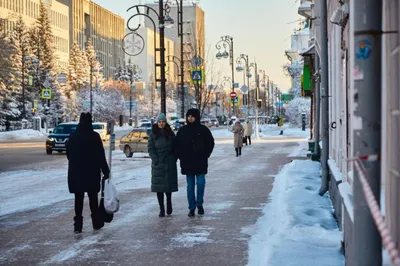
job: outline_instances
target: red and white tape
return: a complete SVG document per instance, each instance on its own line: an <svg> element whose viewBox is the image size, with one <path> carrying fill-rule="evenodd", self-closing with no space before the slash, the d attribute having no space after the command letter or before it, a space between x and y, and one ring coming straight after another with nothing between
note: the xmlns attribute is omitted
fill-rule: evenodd
<svg viewBox="0 0 400 266"><path fill-rule="evenodd" d="M378 154L374 154L372 155L368 155L360 156L359 159L363 161L367 161L371 162L380 160L380 155Z"/></svg>
<svg viewBox="0 0 400 266"><path fill-rule="evenodd" d="M357 170L366 200L373 217L376 225L380 234L384 245L388 251L392 261L393 265L400 266L400 255L392 238L389 230L386 225L378 204L370 187L366 179L365 174L365 169L359 160L355 160L354 164ZM375 159L376 161L379 157Z"/></svg>

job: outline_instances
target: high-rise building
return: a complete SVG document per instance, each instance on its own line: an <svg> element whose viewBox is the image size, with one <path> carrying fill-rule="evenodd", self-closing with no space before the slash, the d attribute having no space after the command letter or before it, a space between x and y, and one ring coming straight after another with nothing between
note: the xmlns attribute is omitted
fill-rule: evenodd
<svg viewBox="0 0 400 266"><path fill-rule="evenodd" d="M69 21L70 14L68 5L66 5L55 0L42 0L47 8L50 21L51 21L52 32L55 38L55 51L57 58L57 63L61 68L65 69L68 67L69 55L69 47L70 40L69 29L70 29L68 21ZM6 27L7 32L11 33L19 17L22 16L22 18L28 27L32 26L36 23L39 13L40 0L0 0L0 18L8 19Z"/></svg>
<svg viewBox="0 0 400 266"><path fill-rule="evenodd" d="M104 68L104 77L108 78L114 75L118 62L124 57L122 47L122 42L125 31L125 22L123 18L117 15L95 3L89 0L59 0L70 7L70 46L76 41L82 49L84 49L89 38L91 38L98 57L98 59Z"/></svg>
<svg viewBox="0 0 400 266"><path fill-rule="evenodd" d="M183 7L183 27L184 49L183 47L185 64L185 81L190 82L190 75L188 70L192 68L191 59L195 56L199 56L205 59L205 13L198 4L190 2L184 2ZM174 21L174 27L165 29L165 36L174 41L175 45L175 54L179 59L181 49L180 38L178 35L178 8L175 1L169 1L170 7L169 15ZM153 29L153 23L147 18L145 18L145 27ZM158 25L158 19L155 14L150 12L151 19ZM158 11L158 3L153 3L147 5Z"/></svg>

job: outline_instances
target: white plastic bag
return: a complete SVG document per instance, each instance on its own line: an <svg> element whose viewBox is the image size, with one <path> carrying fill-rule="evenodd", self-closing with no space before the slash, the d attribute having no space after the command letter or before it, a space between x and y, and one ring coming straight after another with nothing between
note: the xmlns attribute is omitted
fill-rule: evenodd
<svg viewBox="0 0 400 266"><path fill-rule="evenodd" d="M104 193L104 207L107 213L111 214L116 213L119 209L120 204L119 203L119 199L117 191L115 187L112 182L108 179L109 180L105 180Z"/></svg>

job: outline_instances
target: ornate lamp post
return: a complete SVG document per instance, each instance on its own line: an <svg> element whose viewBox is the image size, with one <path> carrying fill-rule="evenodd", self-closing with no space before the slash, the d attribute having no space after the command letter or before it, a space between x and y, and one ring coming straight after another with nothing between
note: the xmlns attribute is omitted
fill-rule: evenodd
<svg viewBox="0 0 400 266"><path fill-rule="evenodd" d="M234 91L234 85L235 87L234 78L234 46L233 37L229 36L223 36L220 41L216 44L216 48L218 49L216 56L217 59L228 58L229 56L230 60L230 64L232 69L232 91ZM235 104L233 101L232 107L232 111L234 115L236 112L235 108ZM223 46L224 50L222 53L221 51ZM229 48L229 52L228 53L227 48Z"/></svg>
<svg viewBox="0 0 400 266"><path fill-rule="evenodd" d="M247 82L248 92L247 90L246 100L248 108L248 114L246 115L249 115L250 109L250 80L249 80L252 76L250 72L250 69L248 55L242 54L237 58L236 62L238 65L235 69L239 72L246 70L246 72ZM245 68L242 67L242 66L244 62ZM244 93L246 93L245 91Z"/></svg>

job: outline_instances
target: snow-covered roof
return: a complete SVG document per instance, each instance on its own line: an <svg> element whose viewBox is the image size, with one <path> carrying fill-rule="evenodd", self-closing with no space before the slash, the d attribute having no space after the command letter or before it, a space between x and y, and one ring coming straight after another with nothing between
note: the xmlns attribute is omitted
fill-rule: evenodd
<svg viewBox="0 0 400 266"><path fill-rule="evenodd" d="M307 55L314 54L315 52L315 45L313 45L309 46L311 47L305 48L300 52L300 55L304 56Z"/></svg>

